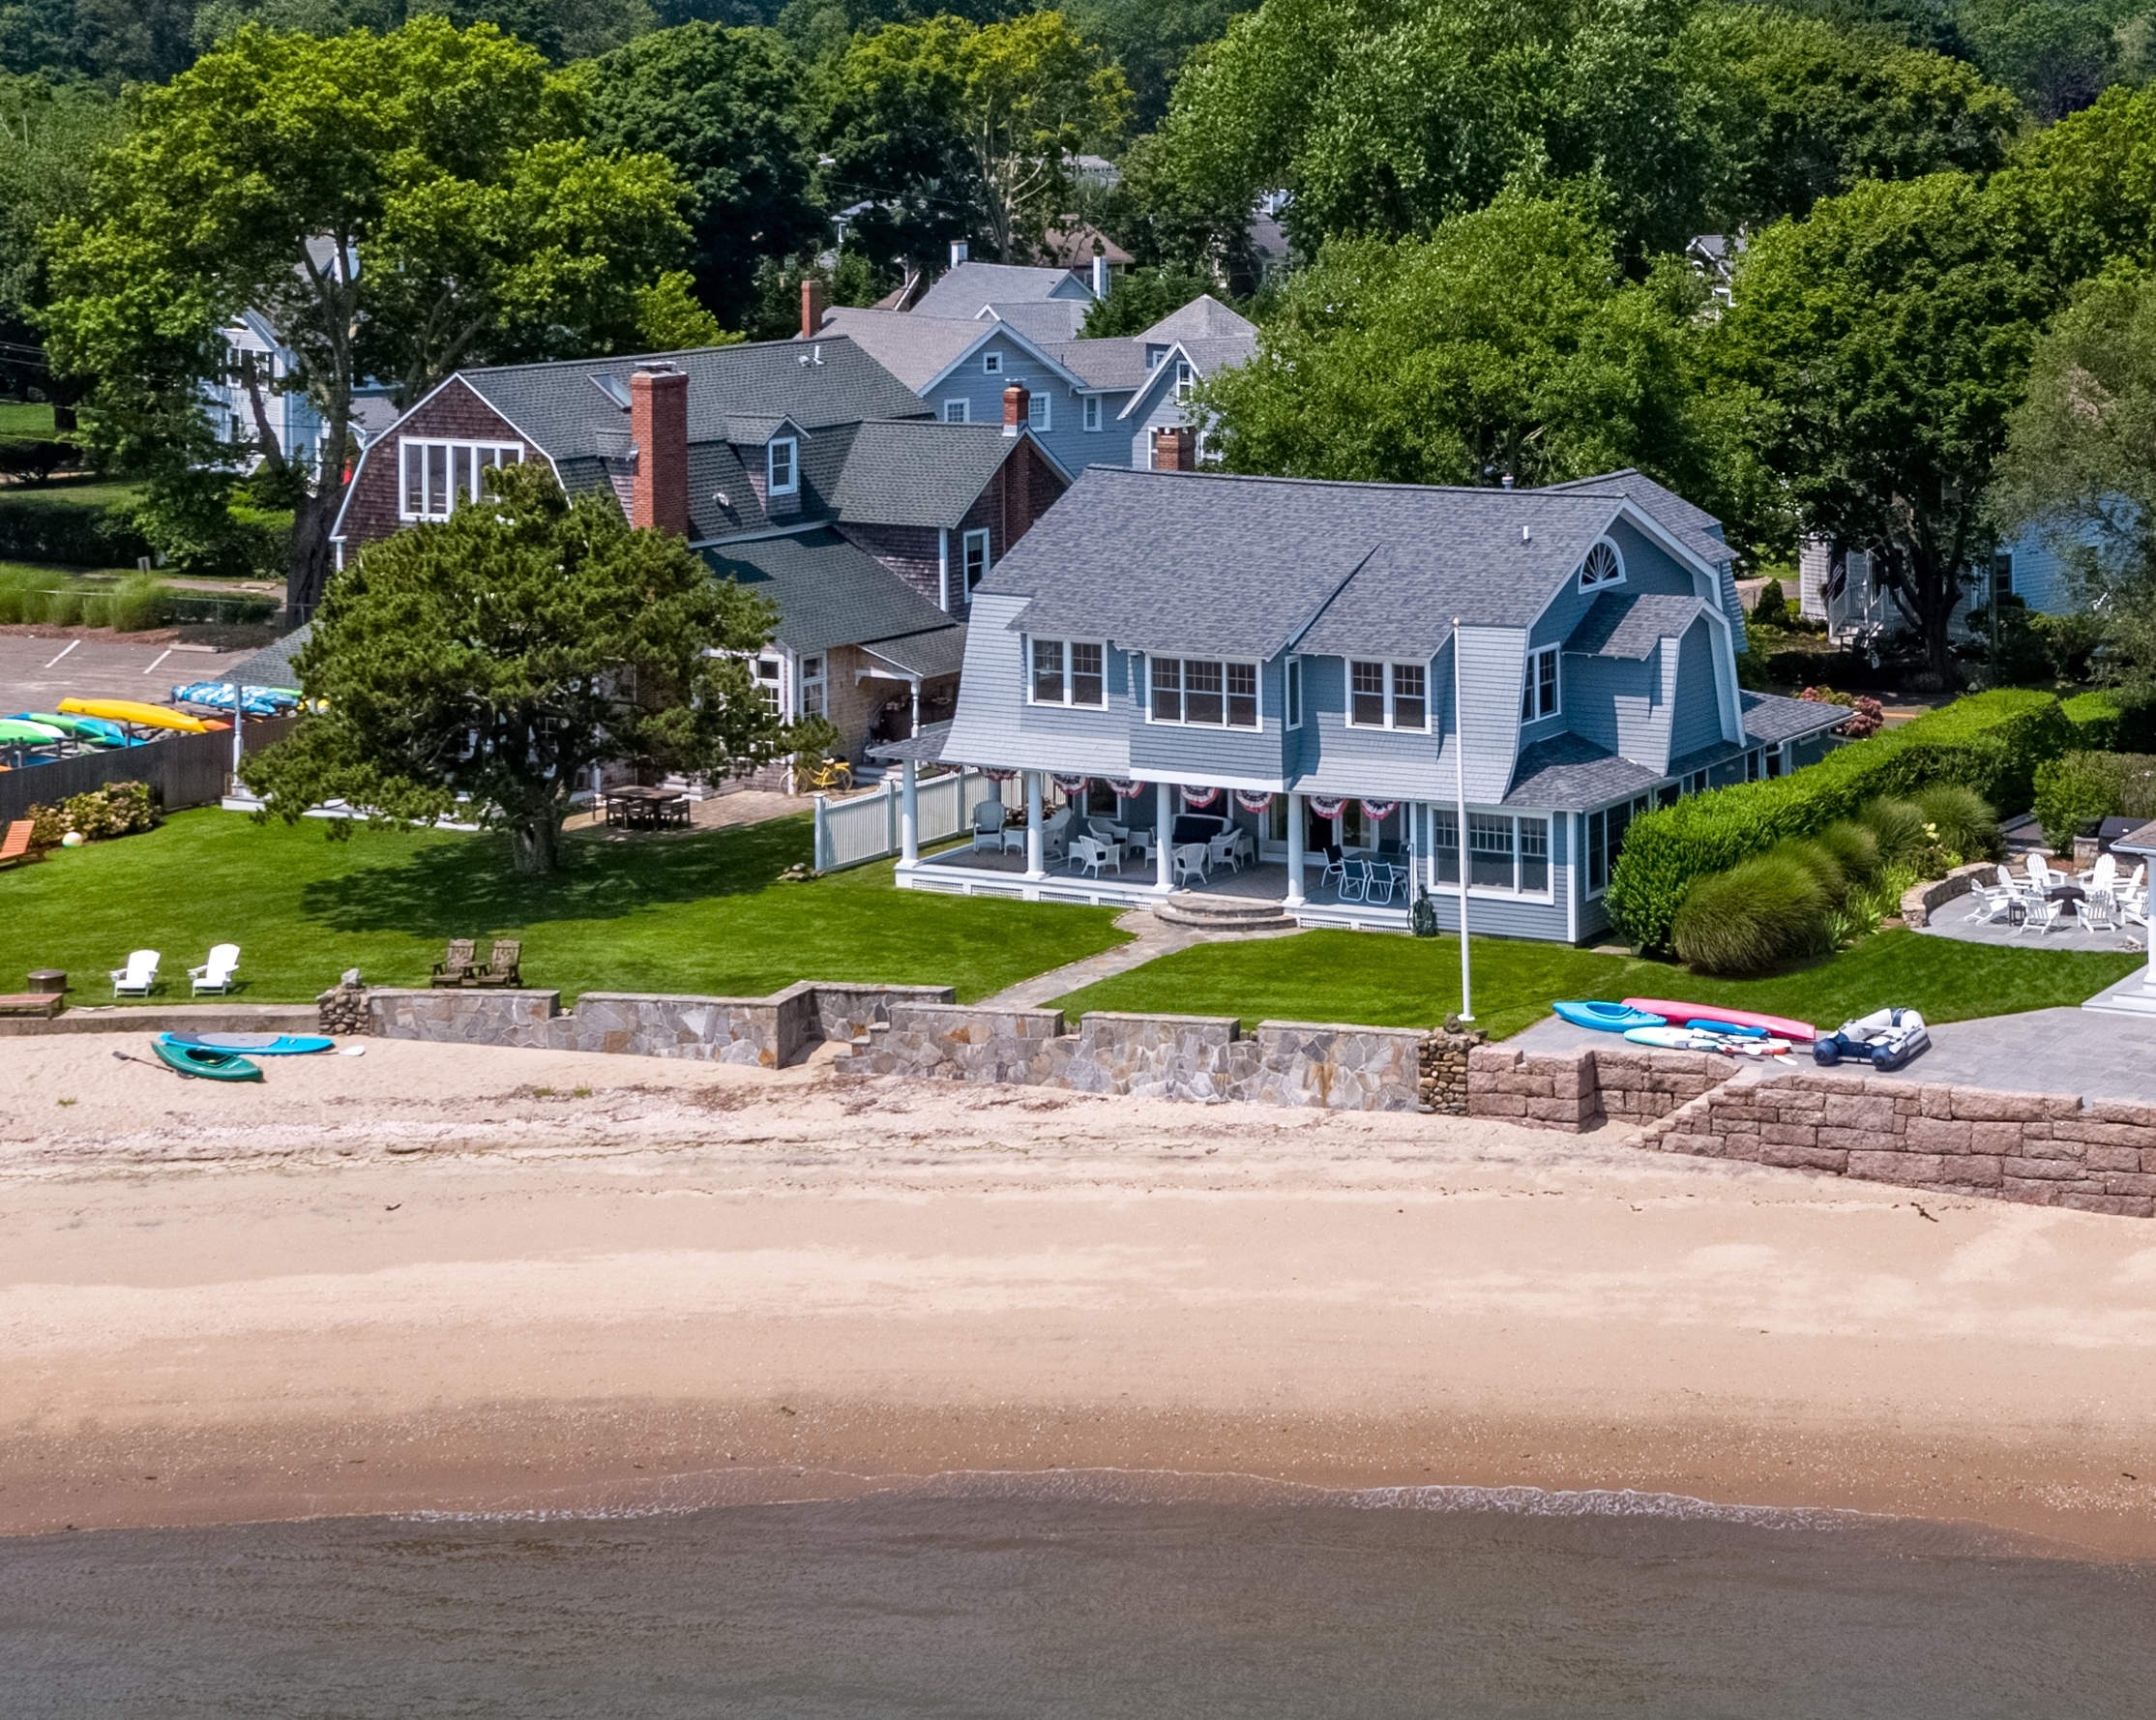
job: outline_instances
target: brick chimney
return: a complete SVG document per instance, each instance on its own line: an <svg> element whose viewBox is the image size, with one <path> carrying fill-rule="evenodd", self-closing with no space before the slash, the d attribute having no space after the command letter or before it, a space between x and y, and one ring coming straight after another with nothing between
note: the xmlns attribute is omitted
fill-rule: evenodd
<svg viewBox="0 0 2156 1720"><path fill-rule="evenodd" d="M1017 437L1021 430L1029 423L1030 393L1022 383L1013 383L1003 392L1003 432L1006 437Z"/></svg>
<svg viewBox="0 0 2156 1720"><path fill-rule="evenodd" d="M819 337L825 314L824 288L822 282L812 277L804 279L801 283L801 334L804 339L813 340Z"/></svg>
<svg viewBox="0 0 2156 1720"><path fill-rule="evenodd" d="M1193 471L1196 469L1196 437L1195 430L1187 425L1158 429L1153 433L1152 465L1157 470Z"/></svg>
<svg viewBox="0 0 2156 1720"><path fill-rule="evenodd" d="M636 456L632 477L631 524L637 527L655 527L687 537L689 525L687 375L668 365L638 366L630 378L632 437Z"/></svg>

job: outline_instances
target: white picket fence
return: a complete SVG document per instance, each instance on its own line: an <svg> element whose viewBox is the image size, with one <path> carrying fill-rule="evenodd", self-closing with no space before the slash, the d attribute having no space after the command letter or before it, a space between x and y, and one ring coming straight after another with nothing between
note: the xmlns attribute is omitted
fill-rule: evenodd
<svg viewBox="0 0 2156 1720"><path fill-rule="evenodd" d="M821 872L837 871L900 853L901 792L896 772L869 793L835 802L823 795L815 796L815 869ZM971 804L998 792L997 786L970 769L922 781L916 788L917 843L921 847L955 837L968 827ZM1022 780L1015 778L1001 786L1000 796L1007 805L1022 806Z"/></svg>

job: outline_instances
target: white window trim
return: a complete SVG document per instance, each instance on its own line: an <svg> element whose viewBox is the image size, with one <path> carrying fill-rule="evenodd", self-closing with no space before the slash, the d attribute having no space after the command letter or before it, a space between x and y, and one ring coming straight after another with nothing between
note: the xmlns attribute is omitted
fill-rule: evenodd
<svg viewBox="0 0 2156 1720"><path fill-rule="evenodd" d="M1187 360L1178 360L1176 371L1171 390L1174 401L1179 404L1186 402L1195 387L1196 377L1194 366Z"/></svg>
<svg viewBox="0 0 2156 1720"><path fill-rule="evenodd" d="M1045 433L1052 429L1051 398L1045 392L1029 393L1027 427L1036 433Z"/></svg>
<svg viewBox="0 0 2156 1720"><path fill-rule="evenodd" d="M1598 592L1624 585L1627 581L1627 573L1621 549L1613 540L1605 537L1592 546L1582 559L1578 577L1579 589L1587 592ZM1615 576L1593 582L1586 580L1586 564L1596 549L1607 549L1615 561L1616 571Z"/></svg>
<svg viewBox="0 0 2156 1720"><path fill-rule="evenodd" d="M960 424L969 423L970 400L962 397L947 399L943 401L942 414L943 422Z"/></svg>
<svg viewBox="0 0 2156 1720"><path fill-rule="evenodd" d="M774 496L798 494L800 487L800 471L798 439L793 437L776 437L766 446L766 471L767 494ZM787 449L788 481L782 485L775 479L778 452L781 447Z"/></svg>
<svg viewBox="0 0 2156 1720"><path fill-rule="evenodd" d="M829 654L818 653L798 660L798 675L797 719L812 714L828 717L829 703ZM812 694L818 696L823 709L811 712Z"/></svg>
<svg viewBox="0 0 2156 1720"><path fill-rule="evenodd" d="M1262 664L1255 660L1235 658L1218 658L1205 653L1188 657L1177 653L1162 652L1144 657L1145 669L1143 707L1146 723L1163 727L1196 727L1245 734L1262 734L1266 726L1263 704ZM1196 723L1186 717L1163 718L1155 716L1153 695L1153 665L1159 659L1169 659L1184 664L1192 661L1217 663L1223 669L1222 697L1223 719L1218 723ZM1226 669L1233 665L1253 668L1255 681L1256 722L1253 725L1230 724L1227 720ZM1180 697L1187 700L1189 689L1185 686Z"/></svg>
<svg viewBox="0 0 2156 1720"><path fill-rule="evenodd" d="M1302 726L1304 694L1303 660L1298 656L1289 656L1284 666L1284 729L1296 730Z"/></svg>
<svg viewBox="0 0 2156 1720"><path fill-rule="evenodd" d="M970 548L978 541L982 551L982 579L993 569L992 541L989 530L979 528L962 532L959 567L959 579L968 599L978 581L970 579Z"/></svg>
<svg viewBox="0 0 2156 1720"><path fill-rule="evenodd" d="M477 483L472 463L489 454L499 457L488 464L522 464L525 448L521 442L485 441L458 438L403 436L398 437L398 519L407 522L444 521L454 510L458 493L454 472L445 473L449 480L448 502L438 513L425 506L432 498L428 489L425 451L436 448L447 449L451 462L460 460L466 463L466 479ZM416 512L409 509L408 460L416 454L421 461L423 509Z"/></svg>
<svg viewBox="0 0 2156 1720"><path fill-rule="evenodd" d="M1428 664L1403 663L1391 660L1352 659L1345 659L1345 688L1344 726L1364 731L1378 732L1430 733L1432 721L1431 675ZM1357 662L1381 662L1384 672L1384 697L1385 716L1383 724L1358 723L1353 716L1355 695L1353 683L1354 667ZM1421 667L1424 679L1424 721L1418 726L1403 726L1397 722L1398 669Z"/></svg>
<svg viewBox="0 0 2156 1720"><path fill-rule="evenodd" d="M1513 887L1469 883L1467 895L1471 898L1547 904L1555 901L1558 866L1554 856L1554 834L1561 813L1495 807L1478 807L1470 804L1466 810L1470 821L1476 817L1507 819L1512 825L1512 853L1514 883ZM1519 887L1523 862L1520 826L1522 818L1543 822L1548 881L1540 891ZM1429 854L1423 868L1424 882L1432 892L1457 897L1458 880L1441 880L1436 877L1439 856L1434 833L1437 818L1458 816L1454 805L1433 803L1430 808ZM1462 850L1462 858L1471 868L1471 850Z"/></svg>
<svg viewBox="0 0 2156 1720"><path fill-rule="evenodd" d="M1003 373L1002 362L1003 356L999 351L987 351L982 354L982 367L984 374L998 375Z"/></svg>
<svg viewBox="0 0 2156 1720"><path fill-rule="evenodd" d="M1104 427L1104 416L1101 397L1097 395L1083 396L1082 426L1086 432L1100 432Z"/></svg>
<svg viewBox="0 0 2156 1720"><path fill-rule="evenodd" d="M1091 711L1107 709L1108 704L1107 687L1108 651L1106 641L1081 638L1037 638L1033 636L1024 636L1026 689L1027 704L1055 708L1067 708ZM1075 649L1081 645L1093 645L1101 651L1102 698L1097 702L1078 701L1075 697ZM1058 699L1040 698L1037 694L1035 647L1043 643L1058 645L1060 652L1062 697Z"/></svg>
<svg viewBox="0 0 2156 1720"><path fill-rule="evenodd" d="M1563 715L1562 646L1554 645L1528 650L1525 662L1525 677L1522 689L1522 706L1539 691L1539 664L1545 658L1552 659L1556 666L1553 681L1554 702L1550 712L1528 715L1523 708L1521 720L1522 724L1552 720Z"/></svg>
<svg viewBox="0 0 2156 1720"><path fill-rule="evenodd" d="M1606 894L1609 879L1596 886L1592 881L1593 870L1587 850L1587 834L1591 820L1598 816L1606 817L1610 812L1622 808L1631 808L1629 823L1653 810L1653 797L1650 793L1631 796L1585 811L1579 815L1579 822L1576 865L1581 883L1583 900L1594 900Z"/></svg>

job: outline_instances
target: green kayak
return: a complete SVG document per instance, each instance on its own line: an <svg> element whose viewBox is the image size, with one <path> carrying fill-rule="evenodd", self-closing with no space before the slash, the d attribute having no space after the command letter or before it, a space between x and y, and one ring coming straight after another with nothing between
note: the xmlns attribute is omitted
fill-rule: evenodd
<svg viewBox="0 0 2156 1720"><path fill-rule="evenodd" d="M162 1061L184 1077L229 1082L262 1082L262 1070L247 1057L234 1053L200 1046L173 1043L162 1037L153 1041L153 1050Z"/></svg>

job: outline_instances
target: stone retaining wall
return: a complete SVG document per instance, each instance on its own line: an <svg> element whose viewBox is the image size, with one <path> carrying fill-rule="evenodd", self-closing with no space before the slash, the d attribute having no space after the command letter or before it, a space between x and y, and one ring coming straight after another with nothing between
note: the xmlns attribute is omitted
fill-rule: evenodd
<svg viewBox="0 0 2156 1720"><path fill-rule="evenodd" d="M835 1065L842 1073L1059 1087L1077 1091L1208 1102L1237 1101L1343 1110L1409 1111L1418 1109L1423 1031L1326 1023L1264 1023L1248 1038L1236 1019L1090 1012L1072 1033L1060 1011L893 1004L888 1027L871 1031L866 1044Z"/></svg>
<svg viewBox="0 0 2156 1720"><path fill-rule="evenodd" d="M1984 1091L1881 1078L1763 1072L1709 1091L1646 1128L1639 1143L1661 1150L1816 1171L1956 1195L1972 1195L2126 1216L2156 1217L2156 1107L2116 1102L2087 1102L2074 1096Z"/></svg>
<svg viewBox="0 0 2156 1720"><path fill-rule="evenodd" d="M1904 924L1912 929L1924 928L1940 907L1972 890L1980 876L1992 875L1995 863L1973 863L1954 869L1941 879L1920 882L1904 893L1899 906Z"/></svg>
<svg viewBox="0 0 2156 1720"><path fill-rule="evenodd" d="M777 1067L786 1065L828 1037L850 1041L888 1014L893 1001L950 1001L951 988L865 986L801 982L762 998L586 992L565 1016L557 991L434 990L373 988L365 993L367 1031L376 1037L645 1055ZM323 1010L349 1008L342 988L323 995Z"/></svg>
<svg viewBox="0 0 2156 1720"><path fill-rule="evenodd" d="M1607 1120L1634 1124L1654 1120L1730 1080L1739 1071L1730 1059L1715 1053L1651 1051L1630 1047L1582 1047L1558 1053L1532 1053L1502 1045L1474 1047L1467 1054L1466 1114L1576 1133Z"/></svg>

